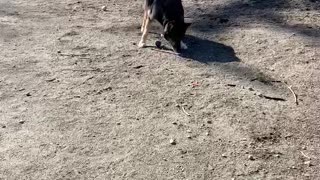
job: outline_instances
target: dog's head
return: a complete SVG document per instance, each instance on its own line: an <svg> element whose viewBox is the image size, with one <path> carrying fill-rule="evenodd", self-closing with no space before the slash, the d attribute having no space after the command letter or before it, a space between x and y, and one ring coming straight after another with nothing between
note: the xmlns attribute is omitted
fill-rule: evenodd
<svg viewBox="0 0 320 180"><path fill-rule="evenodd" d="M180 52L181 48L181 41L184 37L187 29L191 24L192 23L185 23L183 22L179 23L175 21L170 21L165 25L164 30L164 37L172 46L174 51L176 52Z"/></svg>

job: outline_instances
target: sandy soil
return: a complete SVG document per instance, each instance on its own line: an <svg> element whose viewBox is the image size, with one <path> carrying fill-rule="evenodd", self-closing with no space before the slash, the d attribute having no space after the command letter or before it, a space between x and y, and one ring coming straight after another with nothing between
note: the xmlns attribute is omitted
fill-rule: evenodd
<svg viewBox="0 0 320 180"><path fill-rule="evenodd" d="M136 48L140 37L140 27L142 11L142 0L0 0L0 179L186 179L192 180L205 179L287 179L320 179L320 53L320 1L313 0L184 0L186 15L193 23L186 38L189 51L180 57L172 54L157 51L152 47L142 49ZM159 28L155 22L153 31L147 44L153 47L156 40L161 40ZM291 89L297 95L297 105ZM105 11L100 8L106 6Z"/></svg>

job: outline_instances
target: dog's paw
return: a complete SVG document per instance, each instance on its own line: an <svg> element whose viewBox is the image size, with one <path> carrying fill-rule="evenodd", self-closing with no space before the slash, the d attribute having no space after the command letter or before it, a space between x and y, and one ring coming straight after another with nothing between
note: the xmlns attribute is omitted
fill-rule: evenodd
<svg viewBox="0 0 320 180"><path fill-rule="evenodd" d="M181 42L181 49L185 49L184 50L188 49L187 45L183 42Z"/></svg>
<svg viewBox="0 0 320 180"><path fill-rule="evenodd" d="M143 48L146 47L146 43L145 43L141 41L140 41L138 45L139 48Z"/></svg>

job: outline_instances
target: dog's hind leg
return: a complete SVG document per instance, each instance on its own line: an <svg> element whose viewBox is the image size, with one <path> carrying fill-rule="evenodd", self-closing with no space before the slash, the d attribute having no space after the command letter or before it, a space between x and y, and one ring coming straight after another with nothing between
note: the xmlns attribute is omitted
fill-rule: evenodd
<svg viewBox="0 0 320 180"><path fill-rule="evenodd" d="M150 27L151 21L148 17L145 22L144 30L140 41L138 46L141 48L146 46L146 42Z"/></svg>

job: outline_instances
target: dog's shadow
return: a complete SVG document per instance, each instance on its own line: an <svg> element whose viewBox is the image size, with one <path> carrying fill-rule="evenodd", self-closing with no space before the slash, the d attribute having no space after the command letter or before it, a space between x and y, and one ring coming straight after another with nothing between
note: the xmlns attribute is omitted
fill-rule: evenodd
<svg viewBox="0 0 320 180"><path fill-rule="evenodd" d="M187 34L184 40L184 41L188 47L188 49L181 51L183 52L179 55L182 57L194 60L203 63L209 64L215 62L224 63L240 61L240 59L236 56L233 48L220 43L204 39L201 39L194 36L188 35Z"/></svg>

